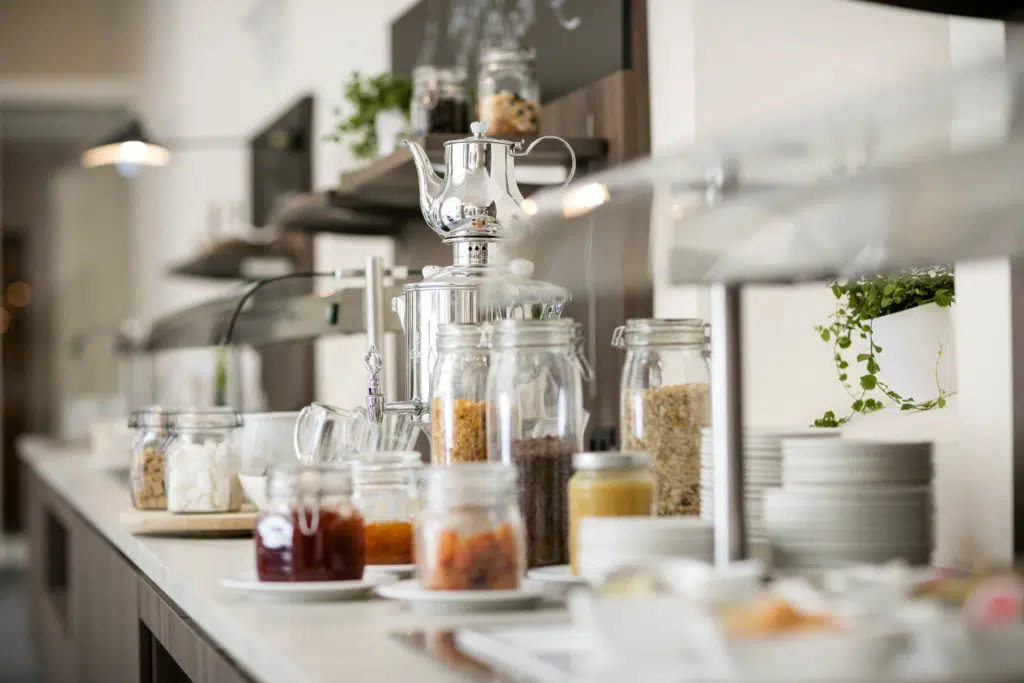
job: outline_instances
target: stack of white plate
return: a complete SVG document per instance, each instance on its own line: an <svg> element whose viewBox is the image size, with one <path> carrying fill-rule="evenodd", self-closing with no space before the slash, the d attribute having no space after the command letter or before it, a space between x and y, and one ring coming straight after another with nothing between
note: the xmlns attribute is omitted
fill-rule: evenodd
<svg viewBox="0 0 1024 683"><path fill-rule="evenodd" d="M584 517L579 522L576 544L576 558L579 574L589 582L599 582L618 568L647 564L653 561L674 558L688 558L710 563L713 557L713 527L710 522L696 517L679 516L675 517Z"/></svg>
<svg viewBox="0 0 1024 683"><path fill-rule="evenodd" d="M743 451L744 461L744 500L748 547L748 554L758 559L770 560L767 551L768 541L764 526L763 507L764 494L768 490L782 485L782 439L825 438L836 438L839 432L829 432L822 436L821 430L797 429L788 430L748 429L744 435ZM702 431L701 454L701 518L708 520L713 520L714 474L711 429L706 427Z"/></svg>
<svg viewBox="0 0 1024 683"><path fill-rule="evenodd" d="M771 543L775 567L781 569L825 569L860 563L871 564L900 559L916 566L928 564L933 546L932 447L928 442L884 442L847 439L787 439L783 441L782 489L767 492L763 501L764 528Z"/></svg>

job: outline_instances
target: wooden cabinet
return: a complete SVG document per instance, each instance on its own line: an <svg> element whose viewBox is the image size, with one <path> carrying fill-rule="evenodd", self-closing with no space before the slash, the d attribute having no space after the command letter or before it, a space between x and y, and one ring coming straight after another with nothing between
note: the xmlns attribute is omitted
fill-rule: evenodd
<svg viewBox="0 0 1024 683"><path fill-rule="evenodd" d="M42 679L47 683L245 683L251 680L119 552L32 472L28 477L27 527L30 544L29 600L32 633Z"/></svg>

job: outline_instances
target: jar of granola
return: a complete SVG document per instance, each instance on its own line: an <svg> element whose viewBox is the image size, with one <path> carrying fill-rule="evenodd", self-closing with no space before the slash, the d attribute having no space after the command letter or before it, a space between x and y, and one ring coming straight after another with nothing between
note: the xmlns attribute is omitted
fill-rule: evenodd
<svg viewBox="0 0 1024 683"><path fill-rule="evenodd" d="M653 455L658 515L700 515L701 430L710 424L708 326L700 319L632 319L615 330L611 345L627 350L621 377L620 412L621 450L646 452Z"/></svg>
<svg viewBox="0 0 1024 683"><path fill-rule="evenodd" d="M135 433L132 445L129 469L131 486L130 490L131 500L134 507L145 510L164 510L167 506L165 478L166 447L169 433L168 426L172 412L158 406L151 406L134 410L129 417L128 425Z"/></svg>
<svg viewBox="0 0 1024 683"><path fill-rule="evenodd" d="M535 134L539 131L540 112L539 101L540 97L539 88L533 72L534 50L525 50L502 48L491 48L481 52L479 60L479 71L477 87L477 119L488 124L489 135L512 135Z"/></svg>
<svg viewBox="0 0 1024 683"><path fill-rule="evenodd" d="M474 323L446 323L438 327L438 355L433 376L431 407L432 461L437 466L463 462L482 462L487 460L486 411L485 397L489 364L483 325Z"/></svg>

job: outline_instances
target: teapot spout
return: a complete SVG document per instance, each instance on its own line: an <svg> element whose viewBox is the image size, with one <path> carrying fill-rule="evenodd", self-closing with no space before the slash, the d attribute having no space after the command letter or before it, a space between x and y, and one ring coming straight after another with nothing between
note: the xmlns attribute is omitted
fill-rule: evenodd
<svg viewBox="0 0 1024 683"><path fill-rule="evenodd" d="M416 142L409 140L405 141L411 153L416 169L419 187L419 196L421 211L425 220L429 226L434 227L434 222L431 216L433 203L440 196L443 186L442 178L436 174L426 152L422 146Z"/></svg>

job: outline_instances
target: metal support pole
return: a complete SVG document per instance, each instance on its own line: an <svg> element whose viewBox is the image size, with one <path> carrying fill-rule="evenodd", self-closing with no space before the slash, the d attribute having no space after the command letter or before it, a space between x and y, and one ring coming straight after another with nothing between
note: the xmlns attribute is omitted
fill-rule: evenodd
<svg viewBox="0 0 1024 683"><path fill-rule="evenodd" d="M745 558L746 548L746 532L744 502L742 348L741 289L736 284L714 284L710 291L711 361L711 387L714 478L715 564L720 567Z"/></svg>
<svg viewBox="0 0 1024 683"><path fill-rule="evenodd" d="M379 353L383 354L383 330L384 332L382 302L384 297L383 290L383 271L381 259L377 257L367 257L364 274L365 280L365 309L364 313L365 317L368 349L377 349ZM386 387L382 377L381 387Z"/></svg>

